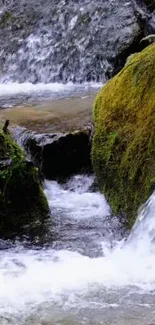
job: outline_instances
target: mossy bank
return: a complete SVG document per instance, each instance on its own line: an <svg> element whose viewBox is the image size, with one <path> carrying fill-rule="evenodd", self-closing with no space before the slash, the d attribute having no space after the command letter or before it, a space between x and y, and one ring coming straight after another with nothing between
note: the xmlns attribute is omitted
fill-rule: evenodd
<svg viewBox="0 0 155 325"><path fill-rule="evenodd" d="M136 54L129 59L125 67L112 79L105 85L97 96L94 107L94 114L95 132L93 140L92 154L92 158L94 169L103 191L111 206L114 213L118 214L123 212L127 215L126 221L131 227L136 217L137 211L141 204L145 202L153 190L155 182L155 44L152 44L141 52Z"/></svg>
<svg viewBox="0 0 155 325"><path fill-rule="evenodd" d="M35 221L43 221L48 214L49 210L47 201L42 189L39 179L38 175L38 171L31 162L27 161L24 154L18 145L14 142L9 134L5 134L0 128L0 235L8 235L14 232L18 232L22 227L31 223Z"/></svg>

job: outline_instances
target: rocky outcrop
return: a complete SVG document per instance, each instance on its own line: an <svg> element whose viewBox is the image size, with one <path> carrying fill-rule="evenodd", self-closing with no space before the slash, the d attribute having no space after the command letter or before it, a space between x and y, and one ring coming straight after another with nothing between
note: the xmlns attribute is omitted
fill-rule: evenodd
<svg viewBox="0 0 155 325"><path fill-rule="evenodd" d="M91 123L86 127L81 130L68 133L39 134L20 127L15 128L14 133L16 139L24 148L27 154L34 163L39 169L41 174L43 174L45 178L50 179L54 179L58 178L62 179L69 176L74 173L85 172L91 171L91 161L90 157L91 145L91 138L93 130Z"/></svg>
<svg viewBox="0 0 155 325"><path fill-rule="evenodd" d="M9 134L5 134L0 128L0 236L9 236L21 230L23 226L31 224L35 222L42 222L49 213L48 204L42 189L38 174L38 169L34 167L33 163L26 159L25 155L18 145L14 142Z"/></svg>
<svg viewBox="0 0 155 325"><path fill-rule="evenodd" d="M29 0L18 1L18 0L9 1L10 5L4 7L0 14L0 55L1 77L3 81L9 80L22 82L29 81L34 83L39 82L69 82L100 81L104 82L118 71L122 67L127 56L138 49L140 39L144 36L143 31L143 24L140 25L134 10L133 1L123 0L108 1L106 0L98 0L94 2L91 0L68 1L61 0L57 1L53 0L39 0L35 1Z"/></svg>
<svg viewBox="0 0 155 325"><path fill-rule="evenodd" d="M130 226L132 225L136 216L137 210L148 198L154 188L155 180L155 79L155 44L152 44L140 53L136 54L129 59L125 67L112 79L105 85L98 95L95 102L94 111L95 134L93 140L92 157L94 170L100 183L101 187L115 214L124 213L127 215L127 221Z"/></svg>
<svg viewBox="0 0 155 325"><path fill-rule="evenodd" d="M134 13L137 18L138 23L141 29L142 30L143 30L144 35L151 34L155 32L155 14L154 10L155 8L155 4L154 0L133 0L134 12ZM143 48L140 44L139 50L140 50L148 45L148 43L143 43Z"/></svg>

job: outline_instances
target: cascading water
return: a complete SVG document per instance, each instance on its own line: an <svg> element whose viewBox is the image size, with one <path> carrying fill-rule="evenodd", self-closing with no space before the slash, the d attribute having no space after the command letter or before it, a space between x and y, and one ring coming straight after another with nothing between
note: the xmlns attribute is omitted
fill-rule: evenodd
<svg viewBox="0 0 155 325"><path fill-rule="evenodd" d="M1 14L0 29L1 42L0 49L1 75L1 82L12 81L21 83L28 81L33 83L68 82L83 82L87 81L104 82L114 71L114 62L117 56L132 44L136 36L140 34L140 28L136 19L132 3L125 0L115 0L105 1L97 0L95 3L89 0L82 1L64 0L59 1L39 0L37 2L32 0L18 2L20 1L13 0L9 8L9 14ZM8 36L7 43L3 36L4 32Z"/></svg>
<svg viewBox="0 0 155 325"><path fill-rule="evenodd" d="M57 1L53 0L39 1L30 0L26 1L9 0L3 2L0 14L0 98L2 107L6 107L6 97L9 98L9 105L11 105L10 97L15 102L15 96L21 99L16 103L22 103L35 96L35 99L39 97L57 97L59 96L64 97L68 94L82 93L87 92L90 87L92 92L95 85L99 88L107 79L122 67L127 55L136 49L136 45L141 36L141 29L138 23L134 10L133 4L126 0L97 0L95 3L90 0L78 0L80 1L66 0ZM70 83L76 83L75 86Z"/></svg>
<svg viewBox="0 0 155 325"><path fill-rule="evenodd" d="M51 208L53 224L48 223L48 231L45 236L46 245L42 246L38 241L38 246L29 246L26 242L22 244L17 243L0 252L1 265L0 270L0 323L18 325L81 324L153 324L155 309L154 303L155 299L155 281L154 236L154 215L155 195L153 194L141 212L133 229L128 239L122 239L122 230L118 220L110 215L111 211L104 198L100 193L92 191L93 177L77 176L70 180L67 184L61 185L54 181L45 181L45 191ZM55 238L51 239L54 232Z"/></svg>
<svg viewBox="0 0 155 325"><path fill-rule="evenodd" d="M90 0L81 0L77 1L69 0L64 0L58 1L52 0L38 0L37 2L33 0L23 0L19 2L18 0L1 0L0 21L0 99L2 107L7 107L6 101L10 107L12 103L16 103L16 99L18 96L17 104L27 101L31 102L32 97L36 99L44 97L64 97L72 94L86 93L89 89L96 92L96 86L99 88L107 79L118 71L123 65L128 55L137 50L138 45L143 33L135 12L134 1L120 0L97 0L95 3Z"/></svg>
<svg viewBox="0 0 155 325"><path fill-rule="evenodd" d="M154 216L155 194L153 194L142 210L130 235L126 234L117 218L111 215L111 211L103 196L99 193L93 191L93 177L81 176L76 176L65 184L61 185L54 181L45 181L45 190L51 210L51 218L42 229L30 231L30 238L17 238L14 243L0 240L0 325L73 325L132 324L151 325L155 319L155 293ZM52 98L68 97L92 91L98 87L117 71L123 63L119 61L119 57L124 60L141 35L141 31L133 5L134 1L120 0L100 1L80 0L76 1L70 0L20 0L7 0L0 9L0 106L5 108L14 104L35 101L45 96Z"/></svg>

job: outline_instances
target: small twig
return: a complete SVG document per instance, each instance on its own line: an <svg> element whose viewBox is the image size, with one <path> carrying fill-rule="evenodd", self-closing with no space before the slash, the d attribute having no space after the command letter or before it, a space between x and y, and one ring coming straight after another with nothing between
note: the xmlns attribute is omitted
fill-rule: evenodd
<svg viewBox="0 0 155 325"><path fill-rule="evenodd" d="M4 133L8 133L8 129L9 123L11 121L7 120L6 119L4 126L3 127L3 131Z"/></svg>

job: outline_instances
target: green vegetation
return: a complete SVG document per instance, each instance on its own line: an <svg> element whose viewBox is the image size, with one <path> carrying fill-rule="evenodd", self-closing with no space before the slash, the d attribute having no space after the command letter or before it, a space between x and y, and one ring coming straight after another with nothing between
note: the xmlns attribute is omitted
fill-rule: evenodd
<svg viewBox="0 0 155 325"><path fill-rule="evenodd" d="M91 18L88 12L87 13L81 14L78 19L79 23L82 24L86 25L90 23L91 22Z"/></svg>
<svg viewBox="0 0 155 325"><path fill-rule="evenodd" d="M39 179L38 175L38 171L30 162L26 161L24 154L17 144L14 142L9 134L5 134L1 129L0 132L0 234L10 233L14 231L18 231L21 227L37 220L42 221L47 215L49 211L47 201L43 192Z"/></svg>
<svg viewBox="0 0 155 325"><path fill-rule="evenodd" d="M141 204L145 202L149 196L155 183L155 44L151 44L146 49L130 58L125 67L112 79L105 85L97 96L94 107L95 134L93 139L92 158L94 169L103 191L115 214L124 213L127 215L127 222L130 227L134 223L137 211Z"/></svg>
<svg viewBox="0 0 155 325"><path fill-rule="evenodd" d="M7 23L8 25L8 23L13 17L11 12L7 11L3 14L3 15L0 20L0 27L2 27L6 25Z"/></svg>

